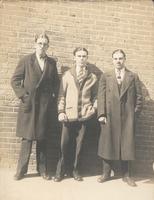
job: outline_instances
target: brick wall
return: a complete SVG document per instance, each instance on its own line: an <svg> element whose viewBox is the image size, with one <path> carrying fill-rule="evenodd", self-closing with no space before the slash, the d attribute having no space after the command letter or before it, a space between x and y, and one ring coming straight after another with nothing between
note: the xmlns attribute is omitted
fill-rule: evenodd
<svg viewBox="0 0 154 200"><path fill-rule="evenodd" d="M33 40L35 34L45 30L49 36L51 41L48 52L50 55L58 57L58 67L65 66L72 62L72 52L75 47L80 46L86 47L89 51L89 62L95 65L101 70L106 71L112 68L111 61L111 55L112 51L118 48L122 48L127 53L127 66L132 70L138 73L143 84L144 104L144 108L137 125L136 138L137 150L136 148L137 159L133 165L133 172L139 174L152 174L152 163L154 159L154 67L154 4L152 0L114 0L64 1L40 1L36 0L30 1L21 0L15 1L0 0L0 5L0 153L0 167L15 167L20 145L20 139L15 137L16 121L18 106L18 100L15 96L10 86L10 79L20 57L33 51ZM85 147L90 147L87 154L89 159L86 158L87 170L90 163L94 166L93 162L91 162L91 155L97 163L96 154L96 145L97 143L95 135L96 130L92 127L90 136ZM57 162L59 137L55 131L51 152L54 164ZM33 169L35 162L35 152L33 148L31 159L31 166Z"/></svg>

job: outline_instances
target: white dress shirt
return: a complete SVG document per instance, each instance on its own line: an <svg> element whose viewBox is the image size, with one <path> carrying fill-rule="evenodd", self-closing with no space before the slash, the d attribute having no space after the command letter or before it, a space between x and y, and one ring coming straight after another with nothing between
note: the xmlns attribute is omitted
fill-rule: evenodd
<svg viewBox="0 0 154 200"><path fill-rule="evenodd" d="M76 66L76 70L77 78L81 72L82 70L84 74L84 71L85 73L86 67L85 66L81 67L80 66Z"/></svg>
<svg viewBox="0 0 154 200"><path fill-rule="evenodd" d="M43 73L44 69L45 63L45 58L40 58L40 56L36 54L37 59L41 70Z"/></svg>
<svg viewBox="0 0 154 200"><path fill-rule="evenodd" d="M120 69L120 70L116 68L115 69L116 78L119 85L120 84L121 84L124 78L125 72L125 68Z"/></svg>

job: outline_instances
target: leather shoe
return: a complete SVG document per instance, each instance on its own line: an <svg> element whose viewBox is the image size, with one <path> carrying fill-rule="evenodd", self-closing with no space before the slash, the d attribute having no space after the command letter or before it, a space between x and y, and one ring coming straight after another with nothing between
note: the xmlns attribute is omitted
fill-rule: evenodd
<svg viewBox="0 0 154 200"><path fill-rule="evenodd" d="M24 174L15 174L14 176L14 180L17 180L15 181L20 180L24 178Z"/></svg>
<svg viewBox="0 0 154 200"><path fill-rule="evenodd" d="M63 176L55 176L53 179L54 182L59 182L63 180Z"/></svg>
<svg viewBox="0 0 154 200"><path fill-rule="evenodd" d="M83 181L83 179L81 175L80 176L78 172L73 172L73 174L74 180L79 181Z"/></svg>
<svg viewBox="0 0 154 200"><path fill-rule="evenodd" d="M83 181L83 180L82 176L78 175L79 176L73 176L74 178L74 180L79 181Z"/></svg>
<svg viewBox="0 0 154 200"><path fill-rule="evenodd" d="M102 183L109 180L110 179L110 175L108 174L103 173L97 180L99 183Z"/></svg>
<svg viewBox="0 0 154 200"><path fill-rule="evenodd" d="M51 176L45 173L43 173L42 172L41 177L46 180L51 180Z"/></svg>
<svg viewBox="0 0 154 200"><path fill-rule="evenodd" d="M123 179L122 180L128 184L128 185L132 187L136 187L137 185L133 179L129 177L123 177Z"/></svg>

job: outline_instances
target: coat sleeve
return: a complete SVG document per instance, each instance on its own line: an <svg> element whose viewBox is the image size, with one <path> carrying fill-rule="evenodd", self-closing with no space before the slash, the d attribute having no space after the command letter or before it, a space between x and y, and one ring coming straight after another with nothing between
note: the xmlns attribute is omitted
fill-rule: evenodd
<svg viewBox="0 0 154 200"><path fill-rule="evenodd" d="M135 112L138 113L141 111L143 102L142 91L141 87L141 83L137 74L135 76L135 83L136 95L136 99Z"/></svg>
<svg viewBox="0 0 154 200"><path fill-rule="evenodd" d="M58 113L65 113L66 98L67 84L67 83L65 75L63 75L61 81L59 90L58 99Z"/></svg>
<svg viewBox="0 0 154 200"><path fill-rule="evenodd" d="M11 79L11 85L15 93L18 98L22 98L26 93L25 89L23 85L23 83L25 75L25 62L23 58L22 60L20 60Z"/></svg>
<svg viewBox="0 0 154 200"><path fill-rule="evenodd" d="M103 73L99 81L98 90L97 100L98 106L97 110L98 116L98 118L102 116L106 116L106 81L105 76Z"/></svg>
<svg viewBox="0 0 154 200"><path fill-rule="evenodd" d="M97 109L97 97L98 85L98 81L96 75L95 76L96 81L91 90L91 100L94 108Z"/></svg>
<svg viewBox="0 0 154 200"><path fill-rule="evenodd" d="M59 87L60 83L59 85L60 82L57 70L56 62L53 64L55 65L54 72L53 87L54 94L56 99L58 98Z"/></svg>

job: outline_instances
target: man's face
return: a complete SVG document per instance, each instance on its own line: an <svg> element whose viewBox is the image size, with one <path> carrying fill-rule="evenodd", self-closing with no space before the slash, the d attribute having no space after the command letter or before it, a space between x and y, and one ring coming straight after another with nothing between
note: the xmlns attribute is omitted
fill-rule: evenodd
<svg viewBox="0 0 154 200"><path fill-rule="evenodd" d="M81 66L82 67L83 65L84 67L87 62L88 56L86 51L80 50L82 51L77 51L74 57L74 59L76 63L77 66Z"/></svg>
<svg viewBox="0 0 154 200"><path fill-rule="evenodd" d="M113 54L113 59L112 57L113 63L113 65L116 67L114 68L121 69L124 67L125 59L124 55L120 52L117 52Z"/></svg>
<svg viewBox="0 0 154 200"><path fill-rule="evenodd" d="M35 44L36 53L39 55L43 55L41 56L45 55L47 50L49 46L48 41L46 38L38 38Z"/></svg>

